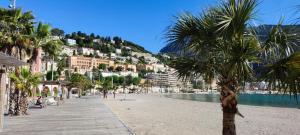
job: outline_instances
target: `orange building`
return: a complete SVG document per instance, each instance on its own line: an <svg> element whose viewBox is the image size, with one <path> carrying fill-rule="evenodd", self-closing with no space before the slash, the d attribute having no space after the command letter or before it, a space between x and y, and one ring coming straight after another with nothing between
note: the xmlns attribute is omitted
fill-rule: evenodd
<svg viewBox="0 0 300 135"><path fill-rule="evenodd" d="M70 56L68 59L69 68L73 69L74 70L78 70L76 71L81 72L83 73L87 71L91 71L94 68L99 68L97 67L101 64L105 64L107 67L114 66L114 61L106 59L95 58L91 57L75 56Z"/></svg>

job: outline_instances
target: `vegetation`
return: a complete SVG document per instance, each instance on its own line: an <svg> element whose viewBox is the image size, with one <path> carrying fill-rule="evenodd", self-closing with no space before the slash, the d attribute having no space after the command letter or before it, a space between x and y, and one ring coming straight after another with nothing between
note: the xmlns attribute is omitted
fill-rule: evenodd
<svg viewBox="0 0 300 135"><path fill-rule="evenodd" d="M51 34L52 36L56 36L63 37L65 33L64 30L58 29L59 28L54 28L51 30Z"/></svg>
<svg viewBox="0 0 300 135"><path fill-rule="evenodd" d="M28 102L27 97L32 95L32 92L33 88L37 87L38 83L39 85L41 81L41 75L39 74L32 74L29 70L28 68L22 68L20 71L18 70L9 74L9 76L12 81L15 85L16 89L15 87L16 94L17 93L21 95L20 98L18 95L14 100L16 107L15 105L14 111L11 107L9 111L11 115L12 114L19 115L21 110L21 114L27 114ZM20 107L20 111L19 109Z"/></svg>
<svg viewBox="0 0 300 135"><path fill-rule="evenodd" d="M262 43L258 40L257 36L253 30L246 26L250 26L249 22L254 18L257 0L228 0L219 5L211 8L205 11L199 16L195 16L189 13L179 16L176 23L170 27L166 36L170 46L180 46L184 55L171 62L171 66L177 69L179 76L184 79L188 79L197 76L203 76L207 83L211 82L214 78L218 78L218 84L221 89L221 99L223 114L223 135L235 135L236 133L234 120L235 114L239 114L237 107L236 93L243 88L245 82L253 81L259 79L270 83L269 87L275 90L287 92L294 94L300 93L299 79L295 76L299 76L300 62L299 60L300 52L293 53L293 47L295 39L294 34L287 34L286 30L279 24L268 32L268 39ZM267 69L262 74L262 78L256 78L251 64L263 62Z"/></svg>
<svg viewBox="0 0 300 135"><path fill-rule="evenodd" d="M52 71L48 71L46 74L46 80L48 81L52 81L52 78L54 82L55 80L56 82L59 78L59 75L57 71L53 71L53 78L52 76Z"/></svg>
<svg viewBox="0 0 300 135"><path fill-rule="evenodd" d="M106 64L99 64L98 69L101 70L106 70L107 66L106 68Z"/></svg>
<svg viewBox="0 0 300 135"><path fill-rule="evenodd" d="M81 74L75 73L71 75L70 82L71 84L70 85L71 87L78 88L78 96L81 97L87 90L92 88L93 86L92 82L85 76Z"/></svg>

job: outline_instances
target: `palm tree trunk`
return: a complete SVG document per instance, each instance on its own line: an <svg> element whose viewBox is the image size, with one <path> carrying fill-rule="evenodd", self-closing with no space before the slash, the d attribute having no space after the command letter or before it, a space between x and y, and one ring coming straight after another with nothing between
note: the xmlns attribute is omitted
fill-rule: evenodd
<svg viewBox="0 0 300 135"><path fill-rule="evenodd" d="M15 91L14 90L14 86L15 84L11 81L10 87L9 98L9 107L8 112L10 116L11 114L11 117L14 113L14 95Z"/></svg>
<svg viewBox="0 0 300 135"><path fill-rule="evenodd" d="M53 81L53 73L54 75L53 70L54 70L53 67L54 59L54 55L52 58L51 65L51 70L52 74L51 78L52 76L51 81Z"/></svg>
<svg viewBox="0 0 300 135"><path fill-rule="evenodd" d="M238 110L237 109L237 105L236 94L234 93L234 89L235 89L234 85L227 83L222 86L221 96L220 98L222 106L223 116L223 127L222 134L225 135L236 135L235 118L235 114L236 114Z"/></svg>
<svg viewBox="0 0 300 135"><path fill-rule="evenodd" d="M18 115L16 116L20 115L20 109L19 102L20 94L20 90L19 89L15 89L14 98L14 103L15 107L14 108L14 112L15 114L13 115Z"/></svg>
<svg viewBox="0 0 300 135"><path fill-rule="evenodd" d="M223 128L222 135L236 135L235 119L235 113L228 113L223 111Z"/></svg>
<svg viewBox="0 0 300 135"><path fill-rule="evenodd" d="M27 115L28 104L28 100L27 97L28 99L27 93L22 91L21 93L20 102L20 110L22 115Z"/></svg>

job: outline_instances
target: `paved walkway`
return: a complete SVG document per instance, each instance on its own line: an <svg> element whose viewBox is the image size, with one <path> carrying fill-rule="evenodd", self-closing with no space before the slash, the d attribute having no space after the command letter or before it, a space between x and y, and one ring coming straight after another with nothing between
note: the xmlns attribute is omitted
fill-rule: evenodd
<svg viewBox="0 0 300 135"><path fill-rule="evenodd" d="M2 135L130 135L132 134L128 128L101 102L99 97L84 97L80 99L70 99L66 101L66 103L60 106L49 106L44 109L33 109L29 110L30 115L26 116L14 117L5 117L4 131L0 133Z"/></svg>

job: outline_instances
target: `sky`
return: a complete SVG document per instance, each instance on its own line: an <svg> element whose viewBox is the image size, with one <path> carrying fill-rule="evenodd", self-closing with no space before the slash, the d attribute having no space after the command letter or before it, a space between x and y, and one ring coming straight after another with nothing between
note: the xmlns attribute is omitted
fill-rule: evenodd
<svg viewBox="0 0 300 135"><path fill-rule="evenodd" d="M17 0L17 7L21 7L25 11L33 11L37 21L50 24L53 27L62 29L67 33L81 31L87 33L93 33L98 34L101 36L119 36L126 40L134 42L144 47L150 51L156 53L166 45L166 40L164 37L167 27L171 25L175 20L175 16L187 11L192 13L197 14L211 6L215 5L222 0ZM300 0L259 0L259 4L257 8L257 14L256 18L252 23L256 25L263 24L276 24L280 18L284 18L286 24L295 22L294 18L300 15L295 13L297 10L296 5L300 5ZM6 7L10 4L9 0L0 0L0 7Z"/></svg>

